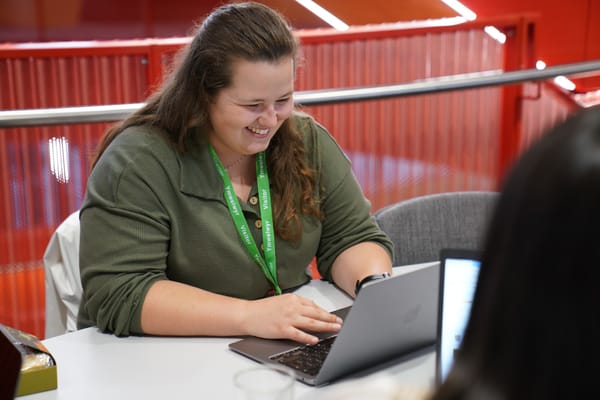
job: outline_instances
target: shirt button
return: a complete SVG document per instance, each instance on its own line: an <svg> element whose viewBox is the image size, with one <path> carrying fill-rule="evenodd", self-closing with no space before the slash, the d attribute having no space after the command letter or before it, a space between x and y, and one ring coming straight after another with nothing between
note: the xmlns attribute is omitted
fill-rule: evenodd
<svg viewBox="0 0 600 400"><path fill-rule="evenodd" d="M256 205L258 202L258 198L255 196L251 196L253 197L250 197L249 201L251 205Z"/></svg>
<svg viewBox="0 0 600 400"><path fill-rule="evenodd" d="M255 223L256 228L261 229L262 225L262 221L260 220L256 220Z"/></svg>

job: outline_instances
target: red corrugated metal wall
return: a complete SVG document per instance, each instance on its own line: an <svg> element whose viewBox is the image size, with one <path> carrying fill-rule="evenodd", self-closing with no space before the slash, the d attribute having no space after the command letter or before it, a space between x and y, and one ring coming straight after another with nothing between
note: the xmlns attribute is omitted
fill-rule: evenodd
<svg viewBox="0 0 600 400"><path fill-rule="evenodd" d="M519 149L525 149L541 135L547 129L558 122L563 120L572 112L579 108L576 103L556 86L552 83L542 82L544 83L528 83L524 85L523 106L523 117L521 123L523 129L523 133L519 145Z"/></svg>
<svg viewBox="0 0 600 400"><path fill-rule="evenodd" d="M88 159L107 124L103 123L44 127L0 129L0 196L3 205L0 215L0 248L0 322L17 327L43 337L44 323L44 275L42 258L45 247L53 231L66 216L81 205L89 168ZM25 45L15 49L3 45L0 51L0 108L4 110L139 102L147 95L150 82L148 68L151 55L145 43L124 43L72 48L66 44L45 44L30 50Z"/></svg>
<svg viewBox="0 0 600 400"><path fill-rule="evenodd" d="M312 107L308 110L331 130L353 161L356 174L375 209L405 198L427 193L455 190L480 189L494 189L496 180L499 127L498 123L500 87L345 104ZM355 36L345 41L307 41L303 47L306 66L299 74L299 85L313 89L391 84L429 78L483 71L500 70L504 67L503 46L478 28L461 30L415 31L357 40ZM358 63L353 60L370 60L365 63Z"/></svg>
<svg viewBox="0 0 600 400"><path fill-rule="evenodd" d="M495 87L400 98L311 107L306 108L332 132L351 158L355 172L375 210L396 201L422 194L454 190L495 189L503 167L499 153L503 148L502 119L506 117L504 88ZM0 129L0 250L0 322L43 336L44 314L44 280L42 256L51 233L65 217L80 206L85 188L90 156L107 123L29 128ZM523 52L523 46L503 46L483 33L481 24L469 24L456 27L421 30L405 30L373 27L341 34L327 31L300 32L304 61L299 71L297 90L304 90L399 83L433 77L522 66L522 55L507 57L507 50ZM0 46L0 110L141 102L147 95L175 52L187 39L118 42L94 42L77 46L70 44L48 44L37 46ZM538 99L529 99L523 108L540 121L553 121L564 116L571 106L552 91L540 91ZM540 125L529 118L521 130L520 143L526 145L525 139L539 134ZM521 30L508 39L528 44L527 32ZM515 101L522 107L520 96Z"/></svg>

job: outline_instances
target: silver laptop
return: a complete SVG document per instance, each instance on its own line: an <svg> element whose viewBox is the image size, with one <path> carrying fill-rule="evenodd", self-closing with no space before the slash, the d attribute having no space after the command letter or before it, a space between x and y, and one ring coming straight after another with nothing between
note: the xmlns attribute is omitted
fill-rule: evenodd
<svg viewBox="0 0 600 400"><path fill-rule="evenodd" d="M304 345L288 340L278 340L249 337L230 344L230 349L259 362L283 365L293 369L298 380L311 385L324 385L334 380L378 365L434 344L436 339L438 297L439 264L435 263L406 273L396 274L391 278L375 281L363 287L352 306L334 312L345 320L338 334L317 334L322 339L318 345Z"/></svg>
<svg viewBox="0 0 600 400"><path fill-rule="evenodd" d="M453 364L455 356L461 344L464 331L470 315L471 306L480 270L480 253L474 250L452 249L443 249L440 253L439 304L438 317L438 340L436 344L436 384L441 384L446 378Z"/></svg>

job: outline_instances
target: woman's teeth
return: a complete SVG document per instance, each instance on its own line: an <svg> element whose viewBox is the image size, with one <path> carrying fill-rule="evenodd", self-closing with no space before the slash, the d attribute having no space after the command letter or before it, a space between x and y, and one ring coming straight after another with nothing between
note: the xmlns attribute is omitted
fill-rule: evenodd
<svg viewBox="0 0 600 400"><path fill-rule="evenodd" d="M269 133L269 129L260 129L256 128L248 127L249 130L256 134L261 135L266 135Z"/></svg>

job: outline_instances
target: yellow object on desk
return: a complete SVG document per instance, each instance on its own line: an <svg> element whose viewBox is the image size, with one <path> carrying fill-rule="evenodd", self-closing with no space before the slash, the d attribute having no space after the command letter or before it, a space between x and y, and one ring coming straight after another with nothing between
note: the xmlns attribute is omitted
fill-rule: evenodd
<svg viewBox="0 0 600 400"><path fill-rule="evenodd" d="M48 350L37 337L22 331L6 326L0 325L0 333L5 336L14 348L20 353L21 363L16 396L20 396L53 389L57 389L57 371L56 362Z"/></svg>

